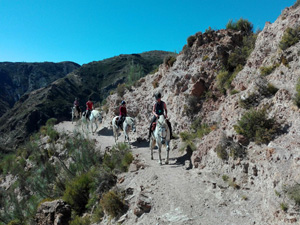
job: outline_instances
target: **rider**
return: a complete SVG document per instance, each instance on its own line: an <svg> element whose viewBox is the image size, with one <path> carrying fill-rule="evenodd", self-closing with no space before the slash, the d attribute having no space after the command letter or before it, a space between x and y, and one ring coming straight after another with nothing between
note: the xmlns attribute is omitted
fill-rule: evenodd
<svg viewBox="0 0 300 225"><path fill-rule="evenodd" d="M156 102L153 106L153 108L152 112L154 116L153 117L151 121L150 127L149 130L149 134L148 139L150 139L151 134L151 130L153 122L155 122L157 118L161 115L165 115L165 118L167 119L168 118L167 114L167 110L166 103L161 100L161 93L157 92L159 93L155 94ZM166 119L170 131L170 136L171 140L173 138L172 134L172 130L170 122Z"/></svg>
<svg viewBox="0 0 300 225"><path fill-rule="evenodd" d="M120 128L125 119L127 115L126 102L124 100L121 102L121 106L119 108L119 118L117 122L117 126L120 126Z"/></svg>
<svg viewBox="0 0 300 225"><path fill-rule="evenodd" d="M88 119L90 114L94 107L93 106L93 101L92 103L91 98L89 98L87 103L86 104L87 107L86 112L86 118Z"/></svg>
<svg viewBox="0 0 300 225"><path fill-rule="evenodd" d="M79 106L79 102L77 97L76 97L74 102L74 106L78 113L80 114L81 112L81 110Z"/></svg>

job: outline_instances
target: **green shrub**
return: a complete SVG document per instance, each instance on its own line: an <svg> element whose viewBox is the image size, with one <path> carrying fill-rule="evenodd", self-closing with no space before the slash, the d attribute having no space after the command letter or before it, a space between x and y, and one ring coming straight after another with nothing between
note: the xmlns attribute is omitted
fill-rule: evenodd
<svg viewBox="0 0 300 225"><path fill-rule="evenodd" d="M283 50L285 50L298 42L299 42L300 38L300 26L294 29L292 28L287 28L286 31L285 31L281 41L280 40L279 47Z"/></svg>
<svg viewBox="0 0 300 225"><path fill-rule="evenodd" d="M248 111L247 111L238 122L237 125L234 125L234 128L237 133L242 135L249 139L250 141L254 141L258 144L261 144L270 142L274 137L274 136L278 129L278 125L274 117L269 119L267 117L267 113L265 109L259 110L252 109Z"/></svg>
<svg viewBox="0 0 300 225"><path fill-rule="evenodd" d="M239 93L239 91L234 89L230 91L230 95L234 95L238 93Z"/></svg>
<svg viewBox="0 0 300 225"><path fill-rule="evenodd" d="M243 38L242 46L238 47L235 48L233 52L229 55L227 62L225 62L224 67L230 72L234 72L239 65L241 69L242 69L246 62L249 56L253 50L254 49L257 36L257 34L253 34L245 36Z"/></svg>
<svg viewBox="0 0 300 225"><path fill-rule="evenodd" d="M11 221L7 224L10 225L23 225L25 224L18 219L15 219Z"/></svg>
<svg viewBox="0 0 300 225"><path fill-rule="evenodd" d="M300 184L297 183L297 184L289 186L284 186L283 190L291 200L293 200L299 207L300 205Z"/></svg>
<svg viewBox="0 0 300 225"><path fill-rule="evenodd" d="M276 66L274 65L270 65L272 66L260 67L260 71L262 76L266 76L272 73L276 68Z"/></svg>
<svg viewBox="0 0 300 225"><path fill-rule="evenodd" d="M218 158L219 158L223 160L228 160L228 154L226 150L226 147L225 147L220 144L216 147L216 150L215 148Z"/></svg>
<svg viewBox="0 0 300 225"><path fill-rule="evenodd" d="M209 57L210 56L206 55L204 57L203 55L202 61L205 61L209 59Z"/></svg>
<svg viewBox="0 0 300 225"><path fill-rule="evenodd" d="M187 45L188 47L192 47L192 46L196 40L196 36L192 35L193 36L188 37L187 41Z"/></svg>
<svg viewBox="0 0 300 225"><path fill-rule="evenodd" d="M125 172L127 171L130 164L133 160L133 158L132 154L129 150L129 146L127 144L123 143L119 143L113 147L110 154L106 153L104 156L103 161L103 165L107 167L112 171L116 171Z"/></svg>
<svg viewBox="0 0 300 225"><path fill-rule="evenodd" d="M271 94L271 95L275 95L279 89L272 84L270 83L268 83L267 86L267 92Z"/></svg>
<svg viewBox="0 0 300 225"><path fill-rule="evenodd" d="M296 85L296 94L294 98L294 102L297 107L300 108L300 78L299 78Z"/></svg>
<svg viewBox="0 0 300 225"><path fill-rule="evenodd" d="M104 216L103 208L102 208L100 204L98 204L93 212L92 217L92 222L97 223L101 222Z"/></svg>
<svg viewBox="0 0 300 225"><path fill-rule="evenodd" d="M118 96L121 97L123 97L125 93L126 87L126 85L124 84L118 84L116 91Z"/></svg>
<svg viewBox="0 0 300 225"><path fill-rule="evenodd" d="M233 21L232 19L230 20L229 21L226 26L226 29L236 30L237 31L241 31L247 34L252 33L253 33L253 24L246 19L241 18L237 21Z"/></svg>
<svg viewBox="0 0 300 225"><path fill-rule="evenodd" d="M225 94L226 92L226 90L228 90L232 88L231 84L233 80L236 76L243 68L241 65L237 65L233 73L228 72L230 71L225 70L221 70L218 74L216 78L217 80L217 84L219 91Z"/></svg>
<svg viewBox="0 0 300 225"><path fill-rule="evenodd" d="M57 123L57 119L55 118L51 118L47 120L46 125L48 127L52 127Z"/></svg>
<svg viewBox="0 0 300 225"><path fill-rule="evenodd" d="M87 216L83 218L78 216L76 216L74 220L73 220L68 224L73 225L90 225L91 223L90 219Z"/></svg>
<svg viewBox="0 0 300 225"><path fill-rule="evenodd" d="M280 208L285 212L287 212L288 208L288 205L286 203L282 202L281 204L280 202Z"/></svg>
<svg viewBox="0 0 300 225"><path fill-rule="evenodd" d="M165 57L164 60L164 64L170 67L172 67L176 60L176 57L172 56L173 55L169 55Z"/></svg>
<svg viewBox="0 0 300 225"><path fill-rule="evenodd" d="M201 98L194 96L189 96L187 99L187 106L185 107L185 111L188 117L189 116L191 118L200 111L201 107Z"/></svg>
<svg viewBox="0 0 300 225"><path fill-rule="evenodd" d="M229 176L227 175L223 175L222 178L223 181L226 182L229 180Z"/></svg>
<svg viewBox="0 0 300 225"><path fill-rule="evenodd" d="M100 204L104 211L110 216L114 218L122 215L126 210L126 205L121 194L117 193L114 191L109 191L109 192L103 195L100 201Z"/></svg>
<svg viewBox="0 0 300 225"><path fill-rule="evenodd" d="M92 181L93 181L90 174L81 174L83 175L77 177L66 185L66 189L64 193L63 199L69 204L71 205L78 215L80 215L85 211L89 198L89 194L91 186Z"/></svg>

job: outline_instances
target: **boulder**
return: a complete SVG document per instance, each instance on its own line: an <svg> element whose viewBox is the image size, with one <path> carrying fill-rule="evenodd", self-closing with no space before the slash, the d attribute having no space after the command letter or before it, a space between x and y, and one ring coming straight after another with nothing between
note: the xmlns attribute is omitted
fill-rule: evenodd
<svg viewBox="0 0 300 225"><path fill-rule="evenodd" d="M67 203L60 199L58 200L50 201L42 203L38 208L37 211L35 221L36 219L36 224L41 225L66 225L68 224L71 217L71 208Z"/></svg>
<svg viewBox="0 0 300 225"><path fill-rule="evenodd" d="M191 95L198 97L202 96L202 95L205 91L205 84L203 80L200 80L196 82L193 86L191 91Z"/></svg>

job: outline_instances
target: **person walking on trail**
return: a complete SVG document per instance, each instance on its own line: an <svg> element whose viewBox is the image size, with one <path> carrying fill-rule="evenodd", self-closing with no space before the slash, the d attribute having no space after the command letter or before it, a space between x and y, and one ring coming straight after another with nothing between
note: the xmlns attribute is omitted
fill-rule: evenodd
<svg viewBox="0 0 300 225"><path fill-rule="evenodd" d="M74 103L75 110L77 110L78 114L81 114L81 110L79 106L79 101L77 97L76 96Z"/></svg>
<svg viewBox="0 0 300 225"><path fill-rule="evenodd" d="M124 100L121 102L121 106L119 108L119 118L117 122L117 126L122 128L122 125L125 120L127 115L126 102Z"/></svg>
<svg viewBox="0 0 300 225"><path fill-rule="evenodd" d="M150 138L152 130L152 125L157 119L160 115L164 115L167 120L166 120L169 127L170 133L170 138L173 139L172 132L171 124L168 119L167 112L167 107L165 102L161 100L161 93L156 93L158 94L155 94L156 103L153 106L152 114L154 115L151 121L149 129L149 134L148 138L150 141Z"/></svg>
<svg viewBox="0 0 300 225"><path fill-rule="evenodd" d="M87 103L86 104L87 107L86 112L86 118L89 119L89 115L90 115L92 110L94 109L93 102L92 103L91 98L89 98Z"/></svg>

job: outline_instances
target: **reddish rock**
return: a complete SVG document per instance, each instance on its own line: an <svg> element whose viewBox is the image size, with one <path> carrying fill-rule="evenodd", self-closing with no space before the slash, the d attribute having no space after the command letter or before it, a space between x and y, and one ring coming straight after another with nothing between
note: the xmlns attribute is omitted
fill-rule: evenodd
<svg viewBox="0 0 300 225"><path fill-rule="evenodd" d="M198 97L202 96L202 95L205 91L205 85L204 81L200 80L201 81L197 81L193 86L191 91L191 95Z"/></svg>

